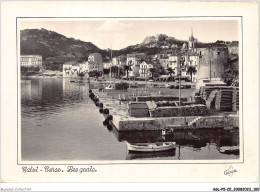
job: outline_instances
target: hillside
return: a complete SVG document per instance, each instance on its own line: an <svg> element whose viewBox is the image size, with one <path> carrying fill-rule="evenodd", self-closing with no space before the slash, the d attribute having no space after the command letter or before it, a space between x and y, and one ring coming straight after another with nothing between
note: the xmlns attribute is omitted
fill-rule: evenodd
<svg viewBox="0 0 260 192"><path fill-rule="evenodd" d="M113 51L115 56L134 52L140 52L150 55L158 53L162 50L167 49L181 49L184 43L186 43L188 46L188 41L180 40L177 39L173 37L168 36L164 34L159 34L155 36L149 36L145 37L143 41L139 44L129 46L120 50ZM196 45L197 48L212 46L217 45L214 43L207 43L197 42Z"/></svg>
<svg viewBox="0 0 260 192"><path fill-rule="evenodd" d="M43 59L43 63L46 67L51 63L63 63L70 60L82 60L86 59L88 54L94 52L99 52L100 50L99 48L90 42L86 42L72 38L68 38L58 33L44 29L26 29L20 31L20 49L22 55L31 54L37 54L42 55Z"/></svg>

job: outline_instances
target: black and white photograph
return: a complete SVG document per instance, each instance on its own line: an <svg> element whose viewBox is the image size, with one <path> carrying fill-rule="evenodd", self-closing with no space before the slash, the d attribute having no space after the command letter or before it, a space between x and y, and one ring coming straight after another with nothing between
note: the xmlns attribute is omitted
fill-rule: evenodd
<svg viewBox="0 0 260 192"><path fill-rule="evenodd" d="M19 18L19 45L21 108L21 161L54 160L208 160L239 159L241 152L239 117L240 100L239 75L239 51L240 47L239 36L241 32L240 18L178 18L134 18L122 19L118 18L90 19L63 19Z"/></svg>
<svg viewBox="0 0 260 192"><path fill-rule="evenodd" d="M1 0L0 4L1 14L0 96L1 106L1 185L1 191L143 191L259 191L259 29L259 3L255 1L246 2L166 1L13 1Z"/></svg>

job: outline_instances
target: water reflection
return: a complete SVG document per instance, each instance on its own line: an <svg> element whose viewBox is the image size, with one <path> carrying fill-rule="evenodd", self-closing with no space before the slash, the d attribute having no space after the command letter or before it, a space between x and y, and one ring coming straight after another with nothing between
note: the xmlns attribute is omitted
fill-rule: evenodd
<svg viewBox="0 0 260 192"><path fill-rule="evenodd" d="M176 142L177 146L176 150L178 155L177 157L180 161L180 159L197 159L197 155L191 155L187 158L186 155L190 153L189 151L205 153L205 151L209 151L212 150L212 156L207 158L217 159L218 156L222 155L219 150L220 147L225 146L239 146L239 131L237 128L232 130L226 130L222 128L214 129L196 129L174 130L173 134L166 135L162 135L161 131L137 131L139 132L130 131L118 132L114 127L112 130L115 135L120 142L126 141L130 143L151 143L159 141L172 142ZM129 153L130 154L126 159L139 159L146 158L146 159L158 157L166 157L171 158L176 154L167 154L166 151L163 155L158 153L144 154L140 154L136 155L132 158L133 155ZM234 154L233 158L239 158L239 153L236 152L232 153L226 153L229 154ZM183 151L185 151L183 155Z"/></svg>
<svg viewBox="0 0 260 192"><path fill-rule="evenodd" d="M128 160L141 159L151 159L167 157L172 157L176 155L176 150L174 149L172 150L167 151L153 152L147 152L143 153L141 152L137 153L133 152L129 152L126 159Z"/></svg>

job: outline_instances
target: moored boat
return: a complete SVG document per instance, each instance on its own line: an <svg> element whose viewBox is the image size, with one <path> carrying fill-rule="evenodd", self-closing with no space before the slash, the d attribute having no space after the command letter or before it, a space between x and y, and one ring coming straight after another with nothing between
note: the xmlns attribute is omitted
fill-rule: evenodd
<svg viewBox="0 0 260 192"><path fill-rule="evenodd" d="M151 152L144 152L146 153L138 152L139 153L135 152L129 152L127 155L126 160L143 159L152 159L164 157L172 157L176 155L176 150L169 150L165 151Z"/></svg>
<svg viewBox="0 0 260 192"><path fill-rule="evenodd" d="M233 154L238 154L239 152L239 146L221 146L223 147L219 147L219 149L218 149L220 153Z"/></svg>
<svg viewBox="0 0 260 192"><path fill-rule="evenodd" d="M104 88L106 89L110 89L108 90L115 89L115 86L111 84L110 84L106 87Z"/></svg>
<svg viewBox="0 0 260 192"><path fill-rule="evenodd" d="M131 143L125 142L127 143L127 147L129 151L138 152L149 152L164 151L171 150L176 148L176 142L164 142L148 143Z"/></svg>

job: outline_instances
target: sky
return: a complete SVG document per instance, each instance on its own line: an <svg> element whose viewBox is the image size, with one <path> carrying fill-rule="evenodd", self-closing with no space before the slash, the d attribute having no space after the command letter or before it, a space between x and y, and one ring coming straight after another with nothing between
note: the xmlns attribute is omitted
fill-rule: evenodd
<svg viewBox="0 0 260 192"><path fill-rule="evenodd" d="M43 19L20 21L20 30L27 29L39 29L43 28L49 30L54 31L70 38L71 37L82 40L82 41L91 42L102 49L110 48L115 49L121 49L131 45L140 44L146 36L154 36L157 34L165 34L180 40L188 40L192 27L194 37L198 39L201 42L215 42L216 40L233 41L239 41L239 24L238 20L208 20L204 18L200 20L186 20L173 18L167 19L121 19L121 20L114 18L109 19L105 19L73 20L64 20Z"/></svg>

